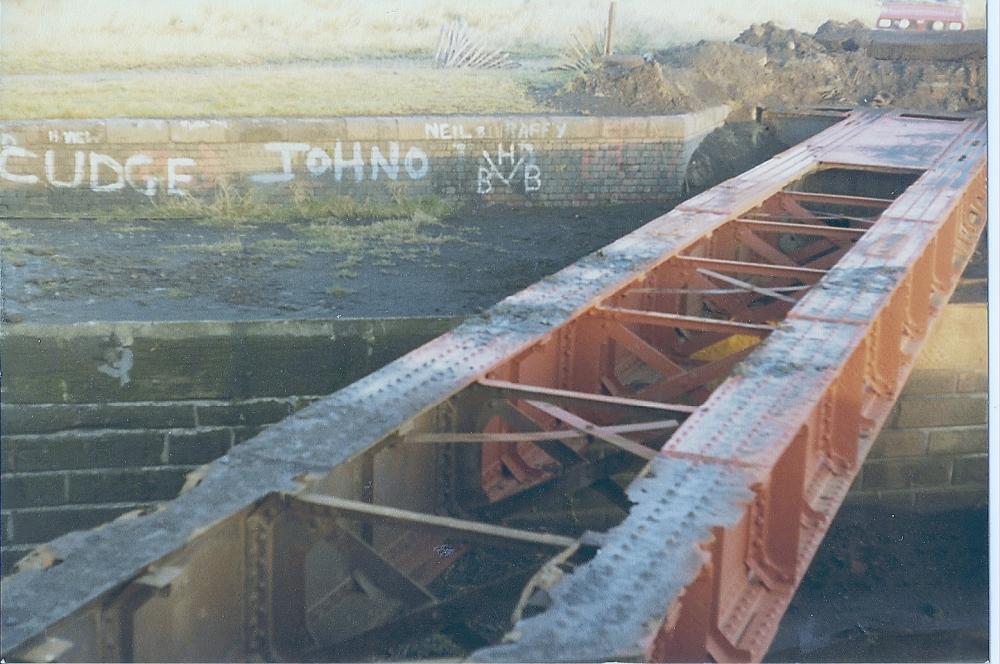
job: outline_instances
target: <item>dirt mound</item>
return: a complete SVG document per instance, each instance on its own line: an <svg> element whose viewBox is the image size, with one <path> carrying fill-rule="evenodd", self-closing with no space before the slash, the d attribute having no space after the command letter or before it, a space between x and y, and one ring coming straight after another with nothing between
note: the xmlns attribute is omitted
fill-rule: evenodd
<svg viewBox="0 0 1000 664"><path fill-rule="evenodd" d="M840 50L848 52L857 51L865 47L870 40L871 30L863 23L857 20L846 22L834 21L830 20L824 23L818 28L814 36L815 40L829 51L835 51Z"/></svg>
<svg viewBox="0 0 1000 664"><path fill-rule="evenodd" d="M770 54L805 56L825 53L825 49L813 36L794 30L781 28L772 22L761 24L753 24L736 38L737 43L764 48Z"/></svg>
<svg viewBox="0 0 1000 664"><path fill-rule="evenodd" d="M589 75L578 77L569 83L559 94L563 102L571 102L576 98L604 98L628 112L660 112L664 109L671 109L674 113L702 108L701 100L680 82L666 76L660 64L655 62L647 62L638 67L630 67L619 65L604 65Z"/></svg>
<svg viewBox="0 0 1000 664"><path fill-rule="evenodd" d="M830 20L819 26L813 38L826 47L829 39L835 39L847 35L862 35L871 32L870 28L858 20L853 20L849 22L845 22Z"/></svg>
<svg viewBox="0 0 1000 664"><path fill-rule="evenodd" d="M833 33L856 30L868 30L868 26L856 19L849 22L844 22L832 20L828 20L819 27L814 36L818 37Z"/></svg>
<svg viewBox="0 0 1000 664"><path fill-rule="evenodd" d="M756 106L788 109L813 106L890 106L928 112L966 112L986 109L986 58L974 57L951 61L884 60L871 57L863 45L871 32L858 22L844 24L830 21L820 27L815 37L768 23L749 27L733 42L702 42L677 47L653 54L654 62L631 68L610 63L577 78L546 101L561 110L589 114L676 113L727 103L731 111L726 125L707 136L689 163L686 178L687 193L695 193L735 175L773 156L785 146L754 120Z"/></svg>
<svg viewBox="0 0 1000 664"><path fill-rule="evenodd" d="M548 101L562 109L588 113L675 113L725 103L733 109L730 119L736 122L751 119L756 106L779 108L823 105L862 106L895 106L914 110L960 112L986 109L986 67L984 58L972 57L953 61L881 60L869 56L850 35L866 32L860 22L845 23L825 22L815 37L769 23L752 25L733 42L700 42L655 53L654 62L631 68L608 64L574 80Z"/></svg>
<svg viewBox="0 0 1000 664"><path fill-rule="evenodd" d="M693 44L680 46L657 53L656 60L674 68L692 68L706 75L716 74L719 78L738 74L731 69L751 69L768 64L768 55L766 49L737 42L703 41ZM725 67L731 71L713 71L713 67Z"/></svg>

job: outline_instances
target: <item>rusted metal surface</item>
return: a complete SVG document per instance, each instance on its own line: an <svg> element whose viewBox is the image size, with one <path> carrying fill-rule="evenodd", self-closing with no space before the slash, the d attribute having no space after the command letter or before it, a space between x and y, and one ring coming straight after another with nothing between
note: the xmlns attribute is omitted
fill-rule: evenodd
<svg viewBox="0 0 1000 664"><path fill-rule="evenodd" d="M54 540L42 562L3 581L3 655L31 659L58 650L63 660L358 658L413 629L448 629L480 661L761 659L785 608L901 387L930 323L953 288L985 222L985 120L920 117L860 110L804 143L674 209L635 232L495 306L491 310L239 446L207 469L197 486L154 513ZM534 573L516 605L517 622L501 644L479 632L471 616L486 603L513 564L516 587ZM605 507L589 512L600 533L579 518L526 508L578 491L603 498ZM478 570L466 562L514 547L519 559ZM528 518L548 527L511 527Z"/></svg>

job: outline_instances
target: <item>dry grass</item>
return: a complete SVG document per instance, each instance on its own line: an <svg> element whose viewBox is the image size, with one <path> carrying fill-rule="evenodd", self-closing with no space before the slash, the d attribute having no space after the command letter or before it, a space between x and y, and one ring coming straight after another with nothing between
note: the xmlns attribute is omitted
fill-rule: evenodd
<svg viewBox="0 0 1000 664"><path fill-rule="evenodd" d="M199 74L166 72L142 76L112 77L60 77L55 82L48 77L16 77L4 81L0 101L0 119L22 119L48 117L75 118L118 116L315 116L392 114L526 112L538 111L538 105L528 96L522 74L499 71L439 70L409 66L400 68L361 66L291 66L272 71L227 71Z"/></svg>
<svg viewBox="0 0 1000 664"><path fill-rule="evenodd" d="M503 3L469 2L465 0L367 0L363 2L341 0L0 0L0 72L11 73L92 71L100 69L118 69L339 60L421 54L430 58L441 24L460 16L488 43L520 55L555 55L568 44L572 30L582 25L601 26L607 11L607 0L564 0L557 2L514 0ZM616 41L622 51L638 51L703 39L731 39L753 22L774 20L788 27L811 31L826 19L873 21L878 11L875 0L766 0L736 3L731 0L671 1L663 0L618 0ZM972 22L985 25L985 2L969 2Z"/></svg>
<svg viewBox="0 0 1000 664"><path fill-rule="evenodd" d="M0 240L6 242L14 240L31 238L32 234L28 231L21 229L12 227L6 222L0 221Z"/></svg>
<svg viewBox="0 0 1000 664"><path fill-rule="evenodd" d="M453 211L453 207L441 199L432 196L416 198L399 195L387 200L361 200L341 195L315 196L304 187L292 185L289 197L280 201L262 198L256 190L242 191L224 183L217 187L211 200L190 196L153 199L153 205L137 205L103 208L97 220L103 223L143 220L165 220L178 219L193 220L210 225L237 226L244 224L288 223L305 222L316 224L370 224L398 218L417 219L424 223L436 223ZM0 233L7 227L0 224Z"/></svg>
<svg viewBox="0 0 1000 664"><path fill-rule="evenodd" d="M406 217L377 220L362 224L346 224L339 222L313 223L302 228L301 232L309 248L314 251L319 249L339 254L344 257L346 264L341 266L336 276L347 278L358 275L348 268L360 258L360 252L369 257L410 257L437 253L441 244L460 240L460 235L446 231L442 223L426 213L416 212Z"/></svg>
<svg viewBox="0 0 1000 664"><path fill-rule="evenodd" d="M303 188L293 189L287 201L263 200L252 191L242 193L233 187L221 186L211 200L191 197L162 200L153 206L108 208L95 220L101 223L121 223L121 231L132 232L137 218L146 221L191 220L205 225L230 227L235 230L272 223L282 224L295 238L269 238L252 240L244 236L212 243L171 245L169 250L224 255L234 254L277 255L285 266L296 266L308 253L332 253L340 257L334 275L342 280L356 278L363 262L396 264L398 260L438 254L443 243L466 242L467 231L447 225L442 219L453 212L453 207L436 197L413 198L398 196L389 201L357 200L343 196L313 196ZM0 221L0 240L31 236Z"/></svg>

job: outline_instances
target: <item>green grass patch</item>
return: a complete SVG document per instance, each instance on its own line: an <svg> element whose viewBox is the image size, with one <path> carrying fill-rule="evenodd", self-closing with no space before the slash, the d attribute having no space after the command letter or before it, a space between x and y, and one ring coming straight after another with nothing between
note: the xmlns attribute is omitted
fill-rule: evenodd
<svg viewBox="0 0 1000 664"><path fill-rule="evenodd" d="M406 217L383 219L357 224L332 221L308 224L301 231L309 251L336 253L343 256L341 265L358 265L363 260L380 261L436 254L442 244L453 241L461 241L461 235L447 230L439 220L420 210ZM347 267L339 267L341 272L355 274Z"/></svg>
<svg viewBox="0 0 1000 664"><path fill-rule="evenodd" d="M0 241L7 242L14 240L22 240L31 238L32 236L31 232L24 229L16 228L10 225L9 223L0 221Z"/></svg>
<svg viewBox="0 0 1000 664"><path fill-rule="evenodd" d="M295 239L265 239L254 241L251 246L253 250L259 253L276 253L298 251L302 246L302 241Z"/></svg>
<svg viewBox="0 0 1000 664"><path fill-rule="evenodd" d="M326 294L333 297L344 297L353 293L356 292L352 289L336 286L325 289Z"/></svg>
<svg viewBox="0 0 1000 664"><path fill-rule="evenodd" d="M273 257L276 266L294 267L302 263L304 254L336 254L335 274L338 278L353 279L359 276L358 268L369 263L380 266L395 265L398 260L438 254L441 245L450 242L465 242L466 231L459 231L443 223L442 219L454 210L451 206L436 197L410 198L398 195L389 200L356 200L341 196L312 196L303 188L293 189L291 196L284 202L261 199L251 191L243 193L231 186L221 186L211 200L189 197L165 199L146 208L122 207L107 210L101 221L115 223L128 219L191 220L201 224L248 230L237 239L210 243L172 245L171 250L225 255L243 253ZM253 239L252 229L261 225L282 223L295 237Z"/></svg>
<svg viewBox="0 0 1000 664"><path fill-rule="evenodd" d="M247 250L247 245L245 245L242 239L205 243L181 244L169 245L169 249L173 251L184 252L193 252L213 254L223 256L232 254L243 253Z"/></svg>

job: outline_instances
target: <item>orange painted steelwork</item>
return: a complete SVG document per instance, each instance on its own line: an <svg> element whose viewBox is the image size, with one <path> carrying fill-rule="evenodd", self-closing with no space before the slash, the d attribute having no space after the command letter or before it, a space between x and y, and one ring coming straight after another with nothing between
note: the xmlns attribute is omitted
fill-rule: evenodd
<svg viewBox="0 0 1000 664"><path fill-rule="evenodd" d="M813 138L678 207L644 227L501 303L481 316L277 425L210 466L197 486L157 513L50 544L44 562L4 581L4 655L60 654L61 659L355 658L370 645L417 626L453 624L487 595L436 596L428 586L476 542L561 549L526 586L506 641L471 653L480 661L688 660L759 660L765 655L780 618L896 397L935 315L951 293L985 223L985 119L936 117L859 110ZM505 528L503 518L544 491L597 487L628 514L604 533L580 532L568 518L557 534ZM209 596L177 580L211 577L221 586ZM174 584L170 597L138 595L128 590L152 584ZM213 568L225 551L239 556L238 571ZM385 523L421 531L421 536L389 537ZM195 619L178 607L206 607L218 618ZM318 551L339 561L309 572ZM183 633L185 646L163 641L162 633Z"/></svg>
<svg viewBox="0 0 1000 664"><path fill-rule="evenodd" d="M686 383L683 377L715 367L712 363L681 369L677 352L703 347L703 341L648 336L647 344L621 329L590 333L587 338L619 340L664 378L633 393L644 399L695 398L701 406L660 449L660 458L648 468L661 479L637 481L630 495L638 504L604 544L586 572L576 571L551 590L555 604L544 613L514 625L512 642L476 654L482 660L610 659L756 661L764 656L786 607L903 384L931 320L952 291L985 223L984 122L970 121L952 129L947 118L908 125L897 116L854 113L849 120L731 182L686 203L640 232L671 232L671 221L698 219L711 227L705 235L602 301L589 315L607 325L628 323L680 328L677 315L693 308L676 295L650 297L658 289L715 285L697 275L698 265L727 265L734 273L771 275L773 284L800 283L816 287L754 308L713 301L714 306L759 335L762 321L785 319L764 345L703 401L697 396L740 352L714 363L727 365ZM782 191L781 185L821 167L859 168L857 175L912 171L913 183L895 192L892 200ZM678 574L667 601L643 615L626 639L607 626L608 617L635 610L655 574ZM918 161L898 139L911 130L915 136L942 127L948 129L941 154ZM821 239L784 252L767 234L792 232L790 218ZM603 624L584 619L583 629L559 630L558 625L580 622L582 614L603 612ZM805 203L832 205L842 216L802 208ZM588 382L577 373L575 388L596 391L597 375ZM650 531L662 540L648 542Z"/></svg>

